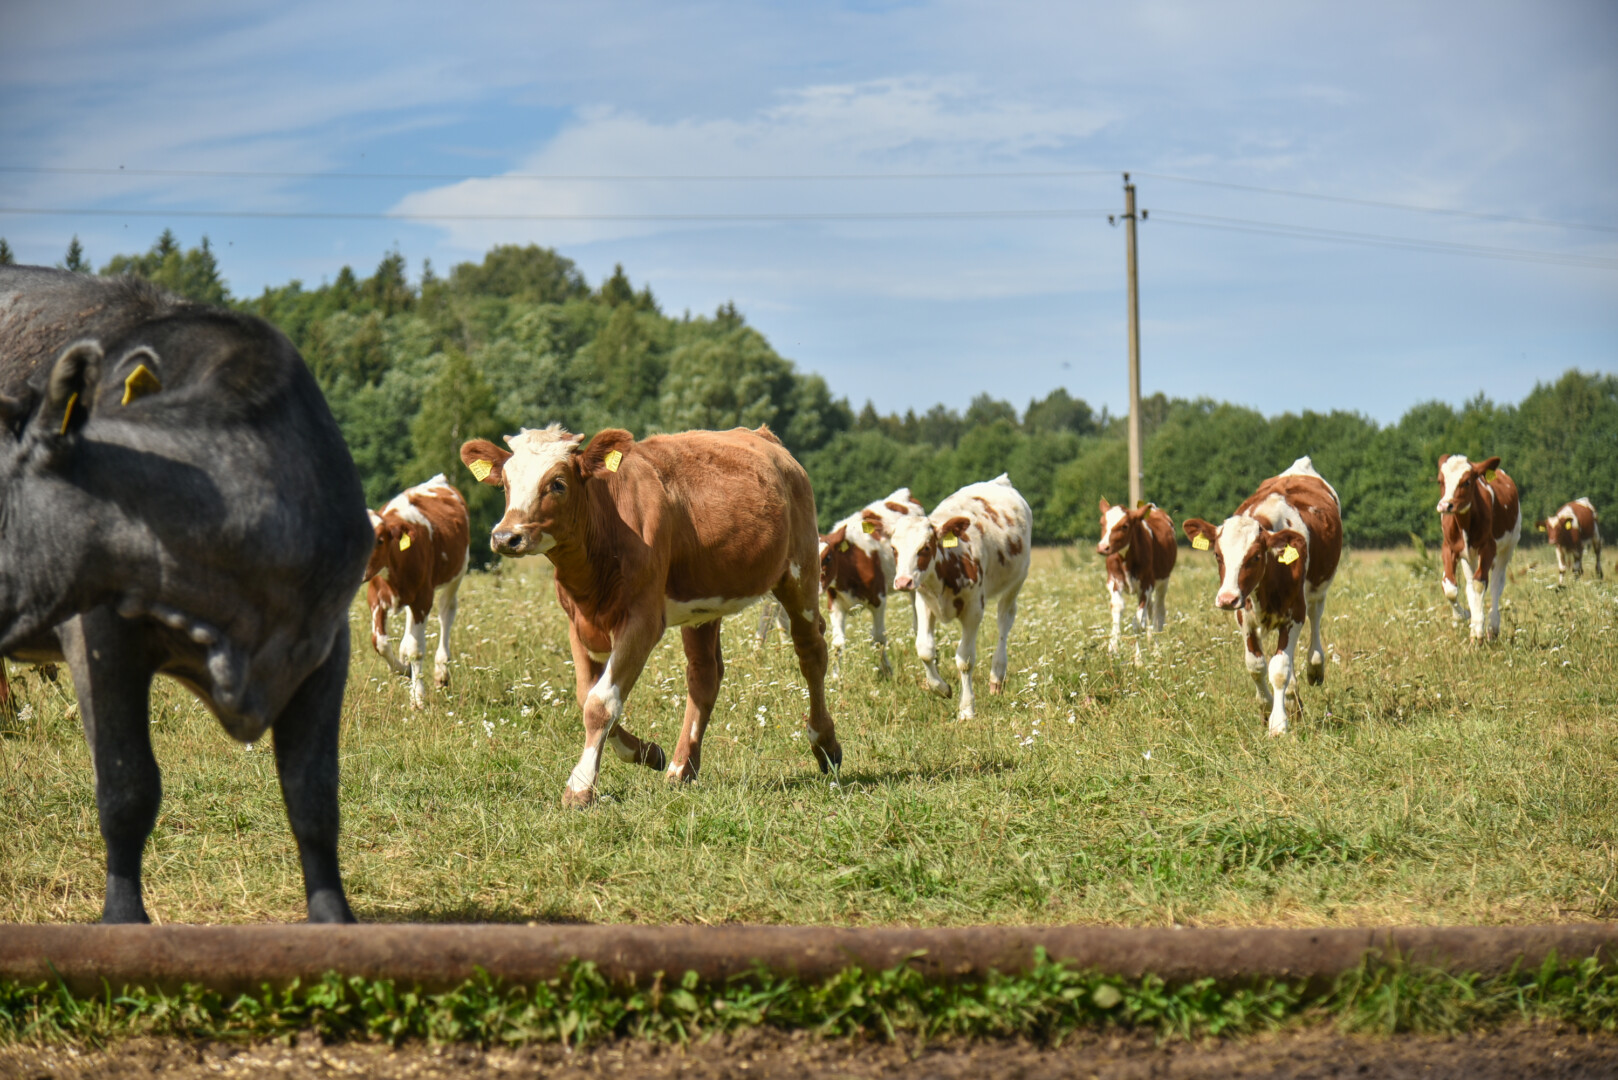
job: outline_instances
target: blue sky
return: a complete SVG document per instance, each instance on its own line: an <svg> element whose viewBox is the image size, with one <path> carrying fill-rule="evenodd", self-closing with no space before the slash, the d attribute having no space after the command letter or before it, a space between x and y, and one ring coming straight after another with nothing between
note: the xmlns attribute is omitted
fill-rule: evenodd
<svg viewBox="0 0 1618 1080"><path fill-rule="evenodd" d="M443 270L502 241L554 245L597 282L619 262L670 311L708 312L729 299L800 367L825 375L835 392L886 410L964 404L984 389L1019 405L1058 386L1116 412L1125 405L1124 236L1104 215L1121 207L1120 170L1134 171L1150 219L1141 226L1143 381L1148 391L1231 400L1267 411L1350 408L1387 422L1421 399L1516 398L1566 368L1618 372L1618 12L1610 1L1525 3L588 3L152 3L12 0L0 7L0 229L22 261L57 263L75 232L94 262L147 247L166 225L189 244L207 233L238 296L295 278L316 284L348 263L365 275L390 248ZM362 215L351 219L196 217L180 211ZM134 175L160 169L255 175ZM1399 242L1327 240L1325 230Z"/></svg>

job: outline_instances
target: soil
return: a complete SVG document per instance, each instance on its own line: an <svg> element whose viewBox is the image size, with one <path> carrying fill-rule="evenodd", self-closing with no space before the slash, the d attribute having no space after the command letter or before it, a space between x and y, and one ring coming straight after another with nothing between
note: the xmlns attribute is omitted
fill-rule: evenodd
<svg viewBox="0 0 1618 1080"><path fill-rule="evenodd" d="M865 1080L869 1078L1035 1080L1062 1077L1132 1080L1151 1078L1263 1077L1269 1080L1352 1077L1479 1080L1618 1076L1618 1036L1589 1035L1543 1027L1522 1027L1458 1037L1361 1038L1318 1029L1242 1041L1156 1044L1149 1037L1088 1035L1055 1049L1017 1042L963 1042L922 1048L823 1040L774 1031L754 1031L684 1047L622 1040L573 1052L554 1046L484 1052L468 1047L411 1045L395 1050L366 1044L323 1045L306 1037L294 1045L201 1044L175 1040L135 1040L99 1050L52 1047L0 1047L0 1078L26 1080L134 1080L140 1078L266 1077L489 1078L679 1077L694 1080Z"/></svg>

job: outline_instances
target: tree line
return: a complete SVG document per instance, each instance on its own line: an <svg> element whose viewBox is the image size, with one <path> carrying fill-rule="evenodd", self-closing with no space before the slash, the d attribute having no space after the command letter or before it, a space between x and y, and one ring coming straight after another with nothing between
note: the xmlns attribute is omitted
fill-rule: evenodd
<svg viewBox="0 0 1618 1080"><path fill-rule="evenodd" d="M504 245L439 277L428 261L412 284L403 255L389 252L366 279L344 266L333 281L309 289L297 280L250 298L232 298L206 240L185 250L167 230L147 253L114 256L100 272L137 274L192 298L252 312L278 325L304 354L344 432L374 507L404 487L442 471L467 493L478 531L499 518L500 494L463 476L457 449L464 440L557 421L586 434L611 425L637 434L767 423L804 464L814 484L822 527L902 485L929 507L964 484L1007 472L1033 508L1037 543L1096 539L1099 498L1121 501L1127 494L1126 418L1099 411L1060 388L1021 409L984 392L962 413L939 404L923 413L881 414L869 403L856 412L817 375L798 371L728 302L710 315L664 313L648 286L635 288L621 266L594 288L571 261L547 247ZM1307 453L1343 499L1345 539L1364 548L1438 539L1436 463L1439 453L1463 453L1476 461L1496 454L1519 485L1529 521L1545 516L1572 497L1589 496L1600 510L1618 506L1618 377L1569 370L1509 405L1478 395L1458 408L1439 402L1417 404L1388 426L1342 410L1270 416L1230 403L1153 396L1143 401L1144 491L1175 518L1223 519L1261 481ZM91 266L76 238L62 266L88 272ZM0 239L0 262L11 261L10 249Z"/></svg>

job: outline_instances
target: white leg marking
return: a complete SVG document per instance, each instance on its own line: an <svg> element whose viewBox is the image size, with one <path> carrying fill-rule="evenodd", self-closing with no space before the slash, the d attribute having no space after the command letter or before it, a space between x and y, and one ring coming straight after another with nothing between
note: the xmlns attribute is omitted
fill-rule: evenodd
<svg viewBox="0 0 1618 1080"><path fill-rule="evenodd" d="M1273 698L1269 720L1269 734L1280 735L1287 732L1286 706L1288 689L1293 689L1294 672L1293 663L1298 638L1301 626L1293 624L1288 627L1288 641L1285 649L1277 652L1270 660L1268 672Z"/></svg>

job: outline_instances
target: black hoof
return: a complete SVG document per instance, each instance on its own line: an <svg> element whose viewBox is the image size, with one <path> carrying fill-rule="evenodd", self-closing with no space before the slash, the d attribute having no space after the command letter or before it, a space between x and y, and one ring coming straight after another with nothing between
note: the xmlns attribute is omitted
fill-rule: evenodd
<svg viewBox="0 0 1618 1080"><path fill-rule="evenodd" d="M357 921L341 891L332 889L321 889L308 898L308 923L318 923L352 924Z"/></svg>

